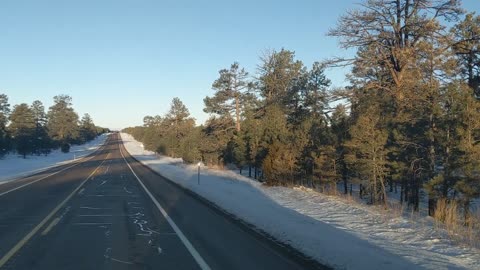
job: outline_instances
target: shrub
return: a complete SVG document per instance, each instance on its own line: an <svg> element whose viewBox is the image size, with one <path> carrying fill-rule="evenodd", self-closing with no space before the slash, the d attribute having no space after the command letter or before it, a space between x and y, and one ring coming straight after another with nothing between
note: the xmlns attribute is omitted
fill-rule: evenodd
<svg viewBox="0 0 480 270"><path fill-rule="evenodd" d="M61 151L64 153L68 153L70 150L70 144L66 143L65 143L61 145Z"/></svg>

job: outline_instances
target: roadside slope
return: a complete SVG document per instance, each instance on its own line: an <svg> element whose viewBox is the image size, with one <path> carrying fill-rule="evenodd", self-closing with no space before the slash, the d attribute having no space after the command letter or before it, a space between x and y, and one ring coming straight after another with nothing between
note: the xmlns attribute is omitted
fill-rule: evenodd
<svg viewBox="0 0 480 270"><path fill-rule="evenodd" d="M109 134L102 134L95 139L82 145L73 145L69 153L63 153L59 150L55 150L46 156L41 155L41 156L30 155L25 159L21 158L16 155L10 154L0 159L0 184L14 180L20 177L24 177L36 173L43 171L55 166L66 164L76 159L89 155L103 145Z"/></svg>

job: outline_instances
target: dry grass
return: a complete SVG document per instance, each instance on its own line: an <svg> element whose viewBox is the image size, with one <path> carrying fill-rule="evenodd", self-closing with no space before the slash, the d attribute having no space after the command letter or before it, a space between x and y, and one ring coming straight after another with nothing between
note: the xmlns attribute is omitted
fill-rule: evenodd
<svg viewBox="0 0 480 270"><path fill-rule="evenodd" d="M452 240L464 246L480 248L480 209L470 214L465 221L461 205L456 201L438 200L434 218L436 229L444 230ZM413 221L421 221L423 226L431 226L427 219L421 218L421 214L397 202L393 202L389 201L387 205L377 205L371 209L373 211L381 214L381 221L385 222L402 217L406 217ZM351 204L365 205L364 201L353 195L340 193L335 186L326 184L317 186L314 190L323 194L340 198L344 201Z"/></svg>
<svg viewBox="0 0 480 270"><path fill-rule="evenodd" d="M449 201L442 199L437 202L434 218L437 227L445 230L451 239L459 243L467 246L480 247L480 215L479 211L470 214L465 221L457 201Z"/></svg>
<svg viewBox="0 0 480 270"><path fill-rule="evenodd" d="M405 210L405 206L403 204L397 203L390 203L389 206L390 207L386 210L389 214L391 218L397 218L402 217Z"/></svg>

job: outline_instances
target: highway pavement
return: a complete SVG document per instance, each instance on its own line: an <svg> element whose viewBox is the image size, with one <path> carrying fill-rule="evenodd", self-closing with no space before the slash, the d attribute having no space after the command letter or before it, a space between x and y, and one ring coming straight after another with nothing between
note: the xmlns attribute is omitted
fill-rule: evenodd
<svg viewBox="0 0 480 270"><path fill-rule="evenodd" d="M123 147L119 134L113 133L107 140L104 146L89 156L75 162L50 169L44 172L8 183L0 186L0 269L194 269L326 269L326 267L305 258L291 249L282 246L214 207L204 200L169 181L133 159Z"/></svg>

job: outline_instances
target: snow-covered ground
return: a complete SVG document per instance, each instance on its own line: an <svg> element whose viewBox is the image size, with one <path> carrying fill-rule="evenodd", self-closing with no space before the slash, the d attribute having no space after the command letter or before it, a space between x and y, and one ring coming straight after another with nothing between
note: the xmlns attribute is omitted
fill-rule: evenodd
<svg viewBox="0 0 480 270"><path fill-rule="evenodd" d="M375 208L351 202L341 198L328 196L303 188L268 187L231 171L224 171L201 168L200 186L197 182L197 166L183 164L182 160L159 156L152 152L144 150L141 144L133 139L130 135L121 133L124 144L131 155L169 179L193 191L231 213L274 237L280 241L286 243L321 262L339 269L480 269L480 250L460 247L449 241L445 234L433 228L431 218L423 217L414 221L408 218L397 215L389 216Z"/></svg>
<svg viewBox="0 0 480 270"><path fill-rule="evenodd" d="M62 153L59 149L52 151L48 156L42 156L30 155L25 159L14 154L7 155L0 159L0 184L13 180L17 178L29 175L48 169L48 168L68 163L74 160L85 156L93 152L101 146L107 138L108 134L102 134L95 139L82 145L72 145L69 153Z"/></svg>

